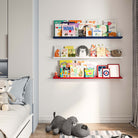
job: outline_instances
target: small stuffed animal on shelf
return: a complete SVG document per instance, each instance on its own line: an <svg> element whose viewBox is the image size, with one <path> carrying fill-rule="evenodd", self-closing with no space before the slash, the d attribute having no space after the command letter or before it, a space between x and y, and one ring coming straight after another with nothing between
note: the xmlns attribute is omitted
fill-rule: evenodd
<svg viewBox="0 0 138 138"><path fill-rule="evenodd" d="M9 110L9 99L11 99L11 101L15 101L14 95L13 97L9 92L7 92L9 88L9 84L7 80L0 80L0 110L7 111Z"/></svg>
<svg viewBox="0 0 138 138"><path fill-rule="evenodd" d="M55 116L55 111L53 114L54 118L50 124L51 125L46 126L46 131L47 133L51 131L53 131L53 134L56 135L60 133L63 133L65 135L71 136L71 135L79 137L85 137L89 135L90 133L90 132L87 126L83 124L79 124L77 123L78 121L76 117L72 116L66 119L64 117L60 116Z"/></svg>

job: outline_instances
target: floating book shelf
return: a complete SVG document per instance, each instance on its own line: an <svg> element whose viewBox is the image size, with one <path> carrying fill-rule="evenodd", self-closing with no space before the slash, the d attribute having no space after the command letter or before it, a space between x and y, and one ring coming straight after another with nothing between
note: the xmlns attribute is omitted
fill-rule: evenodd
<svg viewBox="0 0 138 138"><path fill-rule="evenodd" d="M99 36L93 37L95 36L87 37L76 37L78 36L70 37L57 37L55 36L52 38L57 39L122 39L123 37L122 36L112 37L103 37L101 36L97 37Z"/></svg>
<svg viewBox="0 0 138 138"><path fill-rule="evenodd" d="M123 77L119 76L121 77L111 77L107 78L99 77L86 77L88 78L84 77L65 77L67 78L59 77L53 77L53 79L123 79Z"/></svg>
<svg viewBox="0 0 138 138"><path fill-rule="evenodd" d="M64 60L77 59L122 59L122 57L53 57L53 59L62 60L63 59Z"/></svg>

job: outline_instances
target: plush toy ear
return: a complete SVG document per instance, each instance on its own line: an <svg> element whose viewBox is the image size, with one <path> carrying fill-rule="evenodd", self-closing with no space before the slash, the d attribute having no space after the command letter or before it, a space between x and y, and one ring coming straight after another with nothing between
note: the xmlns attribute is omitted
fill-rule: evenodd
<svg viewBox="0 0 138 138"><path fill-rule="evenodd" d="M61 130L63 134L70 136L71 135L72 123L70 120L66 120L62 126L62 129Z"/></svg>
<svg viewBox="0 0 138 138"><path fill-rule="evenodd" d="M13 81L9 80L8 81L9 86L11 86L13 83Z"/></svg>

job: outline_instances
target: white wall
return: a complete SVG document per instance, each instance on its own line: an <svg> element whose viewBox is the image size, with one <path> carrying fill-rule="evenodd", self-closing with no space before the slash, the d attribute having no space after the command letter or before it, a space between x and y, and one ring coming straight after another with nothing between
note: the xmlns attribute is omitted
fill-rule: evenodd
<svg viewBox="0 0 138 138"><path fill-rule="evenodd" d="M7 0L0 0L0 59L4 59L7 58L7 44L8 46L7 37Z"/></svg>
<svg viewBox="0 0 138 138"><path fill-rule="evenodd" d="M52 114L55 110L59 114L67 117L71 115L77 116L80 122L85 122L89 123L96 122L128 122L131 116L132 88L132 0L69 0L71 1L63 0L40 0L39 8L40 10L40 20L39 18L40 23L39 56L39 66L40 68L39 73L40 77L39 88L39 102L40 100L39 109L39 120L42 122L46 122L52 119ZM50 58L52 55L53 46L58 45L64 46L67 45L73 45L76 47L82 44L86 44L89 48L92 43L104 43L108 47L112 49L121 48L123 52L123 59L94 60L92 61L98 64L113 63L119 63L121 66L121 75L123 76L123 80L55 80L51 79L51 74L56 71L57 61ZM117 29L121 32L123 36L123 40L93 40L89 39L69 40L58 40L52 39L53 33L53 20L57 19L79 19L83 20L92 19L115 19L117 23Z"/></svg>

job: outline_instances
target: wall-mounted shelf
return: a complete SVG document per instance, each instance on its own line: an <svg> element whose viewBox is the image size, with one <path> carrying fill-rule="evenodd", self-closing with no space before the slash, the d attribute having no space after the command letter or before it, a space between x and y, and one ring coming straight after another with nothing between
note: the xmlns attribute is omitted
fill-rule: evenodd
<svg viewBox="0 0 138 138"><path fill-rule="evenodd" d="M124 36L111 37L103 37L101 36L97 37L91 36L93 37L76 37L78 36L74 37L76 36L72 37L57 37L55 36L52 38L57 39L122 39L123 37Z"/></svg>
<svg viewBox="0 0 138 138"><path fill-rule="evenodd" d="M53 77L53 79L123 79L123 77L119 76L121 77L111 77L107 78L99 77L86 77L88 78L84 77L68 77L64 78L60 77Z"/></svg>
<svg viewBox="0 0 138 138"><path fill-rule="evenodd" d="M77 59L122 59L124 57L53 57L53 59L59 60L63 60L66 59L64 60Z"/></svg>

